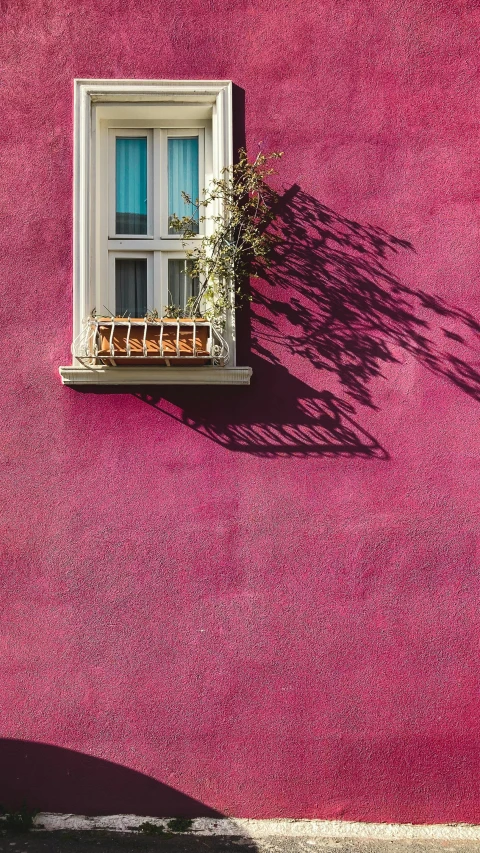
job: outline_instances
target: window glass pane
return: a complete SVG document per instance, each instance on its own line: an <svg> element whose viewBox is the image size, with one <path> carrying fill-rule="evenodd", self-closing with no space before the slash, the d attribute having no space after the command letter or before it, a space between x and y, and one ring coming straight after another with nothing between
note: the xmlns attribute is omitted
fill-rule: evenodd
<svg viewBox="0 0 480 853"><path fill-rule="evenodd" d="M116 234L147 234L147 137L130 137L126 138L116 137Z"/></svg>
<svg viewBox="0 0 480 853"><path fill-rule="evenodd" d="M191 262L184 259L169 259L168 264L168 301L169 307L186 310L188 301L192 297L196 297L199 292L199 282L198 278L192 278L188 273L188 269L191 268Z"/></svg>
<svg viewBox="0 0 480 853"><path fill-rule="evenodd" d="M143 317L147 310L147 259L115 258L115 296L116 300L115 309L116 315L120 316Z"/></svg>
<svg viewBox="0 0 480 853"><path fill-rule="evenodd" d="M170 137L168 141L168 199L169 233L175 233L170 224L172 214L181 217L196 217L191 230L198 234L198 212L192 204L186 204L182 196L182 191L186 193L194 202L198 200L199 194L199 170L198 166L199 152L199 142L198 137L182 138Z"/></svg>

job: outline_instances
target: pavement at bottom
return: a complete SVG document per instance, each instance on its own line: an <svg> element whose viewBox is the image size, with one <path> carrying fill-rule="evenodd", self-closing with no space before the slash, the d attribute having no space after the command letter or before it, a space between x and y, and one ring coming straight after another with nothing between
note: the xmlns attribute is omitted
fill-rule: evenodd
<svg viewBox="0 0 480 853"><path fill-rule="evenodd" d="M245 837L204 836L189 834L150 836L137 833L114 833L90 831L86 832L36 832L20 835L0 834L0 853L438 853L480 853L480 842L444 841L391 841L344 839L273 837L252 840Z"/></svg>

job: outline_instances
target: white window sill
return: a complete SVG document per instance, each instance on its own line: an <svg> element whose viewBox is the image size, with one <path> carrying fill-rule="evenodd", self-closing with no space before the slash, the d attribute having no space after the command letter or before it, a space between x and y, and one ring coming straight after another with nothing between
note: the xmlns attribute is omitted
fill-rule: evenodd
<svg viewBox="0 0 480 853"><path fill-rule="evenodd" d="M107 386L118 385L249 385L252 372L251 367L229 367L207 366L183 367L131 367L97 366L89 368L80 366L60 366L59 371L64 385L103 385Z"/></svg>

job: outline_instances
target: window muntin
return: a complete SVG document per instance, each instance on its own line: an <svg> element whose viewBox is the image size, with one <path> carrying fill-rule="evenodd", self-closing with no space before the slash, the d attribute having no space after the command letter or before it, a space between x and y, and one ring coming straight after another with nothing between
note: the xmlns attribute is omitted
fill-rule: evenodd
<svg viewBox="0 0 480 853"><path fill-rule="evenodd" d="M110 276L114 281L114 288L110 288L110 303L116 307L114 312L109 306L105 305L109 313L114 313L119 316L143 317L147 311L154 307L153 293L154 261L156 253L147 253L143 255L131 252L120 253L111 253L110 262ZM199 279L190 275L188 270L192 262L176 253L162 253L157 274L159 278L167 280L167 293L164 304L161 305L162 312L166 307L187 310L189 300L199 295Z"/></svg>

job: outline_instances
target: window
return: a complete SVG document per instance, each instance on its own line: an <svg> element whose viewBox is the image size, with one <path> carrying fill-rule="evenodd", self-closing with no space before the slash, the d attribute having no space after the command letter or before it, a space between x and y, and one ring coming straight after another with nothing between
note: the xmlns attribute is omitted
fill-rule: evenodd
<svg viewBox="0 0 480 853"><path fill-rule="evenodd" d="M190 216L194 219L192 230L201 238L205 223L199 221L198 210L193 204L185 204L184 192L195 202L213 174L211 119L164 117L161 108L140 109L133 106L122 112L122 117L106 117L99 120L99 148L102 165L99 180L98 221L103 232L98 235L98 255L99 283L97 290L97 312L136 317L143 317L147 311L157 310L162 315L166 306L185 312L188 298L198 289L198 282L189 281L186 253L188 247L195 244L195 237L187 243L172 225L172 217ZM180 116L189 112L182 108L177 110Z"/></svg>
<svg viewBox="0 0 480 853"><path fill-rule="evenodd" d="M199 293L199 282L190 276L186 252L211 227L208 216L218 214L218 210L206 211L207 221L198 221L188 245L172 224L172 216L195 215L195 208L184 201L183 191L193 199L201 198L202 190L232 162L231 123L231 83L211 81L80 81L75 82L75 144L74 339L81 337L85 322L95 308L97 314L142 318L147 311L157 310L162 317L166 306L184 311L189 298ZM147 384L164 383L201 384L248 384L252 370L235 365L235 319L233 310L228 312L224 335L230 354L228 365L219 367L213 363L169 368L142 364L118 367L115 362L89 365L74 359L73 366L59 368L64 383Z"/></svg>

